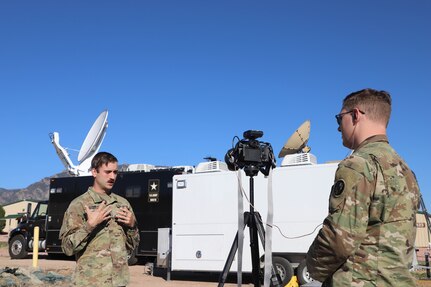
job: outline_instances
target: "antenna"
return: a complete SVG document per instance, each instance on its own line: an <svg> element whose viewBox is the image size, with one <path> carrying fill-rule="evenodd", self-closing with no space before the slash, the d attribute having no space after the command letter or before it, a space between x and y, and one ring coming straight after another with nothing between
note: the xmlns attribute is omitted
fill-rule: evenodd
<svg viewBox="0 0 431 287"><path fill-rule="evenodd" d="M55 150L63 164L70 174L72 174L76 175L76 167L72 162L66 149L61 146L59 142L59 134L58 132L54 132L49 134L51 141L54 146Z"/></svg>
<svg viewBox="0 0 431 287"><path fill-rule="evenodd" d="M278 156L280 158L281 158L289 154L292 154L300 152L307 153L311 150L307 145L310 133L310 121L306 120L290 137L286 142L280 152Z"/></svg>
<svg viewBox="0 0 431 287"><path fill-rule="evenodd" d="M78 159L79 165L75 166L71 160L68 153L66 149L61 146L59 142L59 133L55 132L50 134L51 141L54 146L59 157L63 164L66 168L70 174L80 176L88 175L90 174L89 170L91 165L91 161L94 156L98 151L103 141L108 125L107 119L108 113L107 109L101 113L93 124L84 141L82 145L78 155Z"/></svg>

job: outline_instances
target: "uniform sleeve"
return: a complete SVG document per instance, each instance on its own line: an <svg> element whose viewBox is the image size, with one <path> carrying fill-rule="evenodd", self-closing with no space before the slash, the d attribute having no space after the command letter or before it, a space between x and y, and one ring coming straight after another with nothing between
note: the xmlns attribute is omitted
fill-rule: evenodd
<svg viewBox="0 0 431 287"><path fill-rule="evenodd" d="M63 221L60 232L60 238L62 242L62 249L65 254L69 256L73 255L79 252L84 249L89 240L92 229L87 223L84 218L84 211L83 207L81 203L71 203L64 216Z"/></svg>
<svg viewBox="0 0 431 287"><path fill-rule="evenodd" d="M126 228L126 247L128 251L132 251L138 246L140 239L139 231L137 225L138 227L137 221L135 215L131 206L129 204L129 209L132 211L133 215L135 218L135 226L132 228Z"/></svg>
<svg viewBox="0 0 431 287"><path fill-rule="evenodd" d="M335 181L331 191L329 206L329 214L324 220L322 227L309 249L307 256L307 267L311 277L322 282L329 278L336 270L340 269L349 257L358 251L360 244L366 233L368 222L368 208L370 204L370 193L374 189L372 181L372 176L366 176L371 173L363 171L368 167L364 160L357 162L353 161L340 164L336 174Z"/></svg>

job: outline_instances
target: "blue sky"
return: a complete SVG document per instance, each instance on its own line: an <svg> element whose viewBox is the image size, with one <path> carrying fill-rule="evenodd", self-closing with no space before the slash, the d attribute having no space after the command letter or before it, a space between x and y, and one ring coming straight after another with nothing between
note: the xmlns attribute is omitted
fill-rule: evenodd
<svg viewBox="0 0 431 287"><path fill-rule="evenodd" d="M105 109L109 110L109 127L101 149L114 153L122 163L146 163L160 165L196 165L209 155L221 159L231 146L233 137L251 128L264 131L263 141L272 143L276 156L285 142L298 126L308 118L311 122L310 147L320 163L344 158L349 152L342 144L334 116L339 112L342 99L349 93L368 87L386 90L393 96L393 112L388 134L392 144L416 173L427 204L431 203L430 154L426 147L430 141L429 114L431 83L431 2L427 0L417 1L222 1L23 1L0 1L0 93L2 100L0 119L1 150L0 188L21 188L64 169L47 135L54 131L60 132L60 144L78 151L95 118ZM76 163L78 153L71 150L71 157Z"/></svg>

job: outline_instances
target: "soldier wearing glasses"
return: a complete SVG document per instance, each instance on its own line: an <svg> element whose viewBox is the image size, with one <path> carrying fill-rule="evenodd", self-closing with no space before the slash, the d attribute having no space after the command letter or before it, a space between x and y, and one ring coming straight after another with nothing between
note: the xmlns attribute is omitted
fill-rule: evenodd
<svg viewBox="0 0 431 287"><path fill-rule="evenodd" d="M403 160L389 144L386 131L391 112L391 97L387 92L365 89L348 95L344 100L341 111L336 117L344 146L353 150L353 153L339 164L330 196L328 216L324 220L323 225L310 248L307 255L307 266L311 276L317 280L323 282L323 286L398 286L416 286L415 281L409 271L413 257L416 230L415 220L419 199L419 188L414 174Z"/></svg>

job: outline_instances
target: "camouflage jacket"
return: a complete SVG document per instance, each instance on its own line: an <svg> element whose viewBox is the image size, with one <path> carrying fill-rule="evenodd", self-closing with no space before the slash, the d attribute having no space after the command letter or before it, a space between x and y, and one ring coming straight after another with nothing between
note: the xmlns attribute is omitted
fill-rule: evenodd
<svg viewBox="0 0 431 287"><path fill-rule="evenodd" d="M127 258L128 253L135 249L139 242L139 233L137 228L131 228L125 227L117 223L113 217L92 230L87 227L86 220L86 216L84 206L86 205L90 208L96 208L104 199L108 206L112 206L112 210L111 214L114 215L121 206L126 206L133 212L132 208L127 200L117 194L103 195L97 193L90 187L88 191L75 199L71 202L65 214L60 232L60 238L62 241L62 249L65 254L70 256L75 255L77 262L73 279L75 286L126 286L129 281L128 259Z"/></svg>
<svg viewBox="0 0 431 287"><path fill-rule="evenodd" d="M389 144L386 135L379 135L368 138L351 155L339 163L329 201L329 214L325 219L322 227L310 248L307 255L307 267L312 277L325 283L321 286L389 286L406 287L416 286L415 282L409 271L413 257L416 229L416 214L419 202L419 188L414 174Z"/></svg>

